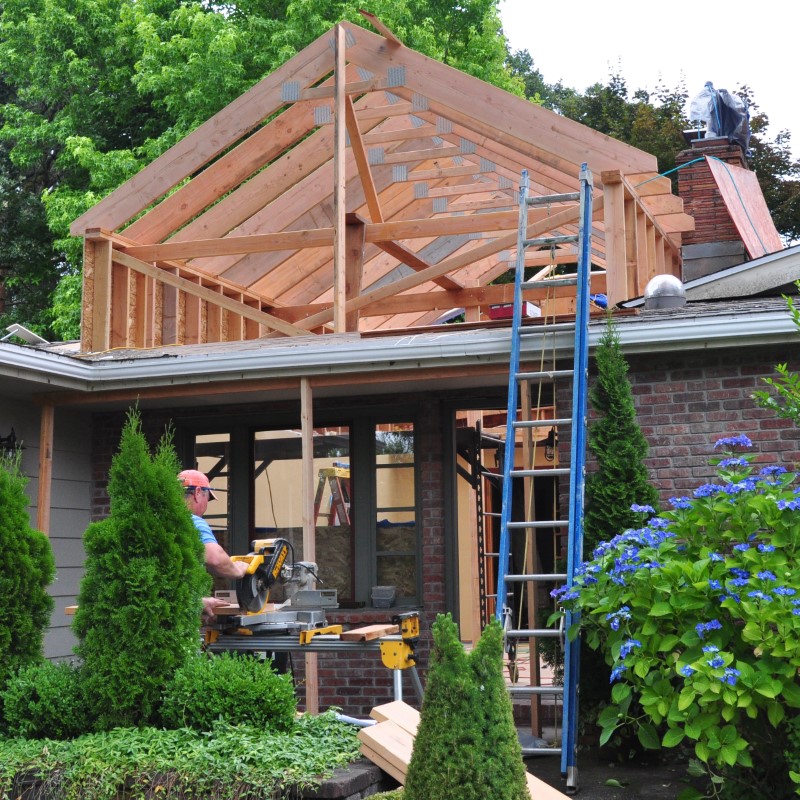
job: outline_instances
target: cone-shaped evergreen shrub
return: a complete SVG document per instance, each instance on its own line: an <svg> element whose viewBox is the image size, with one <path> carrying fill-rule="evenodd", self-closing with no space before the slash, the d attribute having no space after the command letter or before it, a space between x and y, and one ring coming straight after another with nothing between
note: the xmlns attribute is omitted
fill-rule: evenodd
<svg viewBox="0 0 800 800"><path fill-rule="evenodd" d="M470 654L466 654L459 638L457 626L449 615L438 617L432 628L434 644L418 730L406 779L403 800L528 800L525 769L514 723L511 703L502 673L502 626L495 620L487 626L479 642Z"/></svg>
<svg viewBox="0 0 800 800"><path fill-rule="evenodd" d="M650 483L648 470L643 462L648 453L648 444L637 423L631 385L627 376L628 365L622 353L618 331L610 315L595 354L597 375L589 394L589 399L596 416L589 429L588 446L595 458L597 467L586 479L586 508L584 528L584 555L588 558L599 542L609 540L626 529L640 526L646 521L641 512L631 511L632 505L657 507L659 497L657 489Z"/></svg>
<svg viewBox="0 0 800 800"><path fill-rule="evenodd" d="M0 691L4 688L9 677L20 668L41 660L44 631L49 621L54 602L47 592L47 587L53 579L55 571L54 559L49 541L45 535L31 528L28 511L29 501L24 491L28 480L21 472L19 455L0 458Z"/></svg>
<svg viewBox="0 0 800 800"><path fill-rule="evenodd" d="M109 477L110 517L89 526L85 534L86 572L81 584L73 627L79 641L76 652L82 659L82 677L90 717L98 730L143 725L156 719L162 691L174 673L198 648L202 597L210 591L210 579L204 568L202 545L184 501L182 488L176 478L180 467L168 436L164 437L152 457L143 435L138 414L132 411L122 433L120 448L113 460Z"/></svg>
<svg viewBox="0 0 800 800"><path fill-rule="evenodd" d="M587 477L583 555L587 560L600 542L610 540L627 529L641 527L652 515L632 510L632 505L657 509L659 497L657 489L649 481L649 474L644 461L648 453L648 444L637 422L632 390L627 374L628 366L621 349L618 331L613 320L609 314L606 328L599 342L595 355L597 375L589 394L589 399L596 416L589 429L588 444L598 467ZM587 719L595 718L599 705L610 697L610 668L600 652L584 647L581 651L580 673L582 716Z"/></svg>

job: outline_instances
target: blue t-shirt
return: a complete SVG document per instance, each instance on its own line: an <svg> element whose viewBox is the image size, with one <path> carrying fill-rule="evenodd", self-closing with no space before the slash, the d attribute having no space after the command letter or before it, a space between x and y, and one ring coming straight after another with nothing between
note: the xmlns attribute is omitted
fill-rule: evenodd
<svg viewBox="0 0 800 800"><path fill-rule="evenodd" d="M199 533L201 542L204 544L218 544L217 540L210 527L206 521L202 517L192 514L192 520Z"/></svg>

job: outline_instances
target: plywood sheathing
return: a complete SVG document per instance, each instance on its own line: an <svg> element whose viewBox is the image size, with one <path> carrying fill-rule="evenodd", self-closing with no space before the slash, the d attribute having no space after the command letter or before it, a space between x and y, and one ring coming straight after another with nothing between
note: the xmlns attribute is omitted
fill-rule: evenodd
<svg viewBox="0 0 800 800"><path fill-rule="evenodd" d="M592 229L593 291L608 292L613 301L629 298L655 270L674 272L681 232L692 227L666 181L647 182L644 193L636 188L641 176L655 176L656 158L408 49L373 18L382 36L344 21L265 78L73 223L72 233L86 237L82 345L83 351L241 339L340 330L392 329L431 324L451 308L469 308L473 320L490 304L504 301L506 289L488 284L514 264L517 190L522 169L528 169L534 195L576 191L581 163L586 162L595 175L596 195ZM530 212L528 236L576 231L575 208L557 204ZM538 267L575 264L575 248L527 253L526 263ZM574 300L562 292L540 289L528 293L550 313L569 313Z"/></svg>

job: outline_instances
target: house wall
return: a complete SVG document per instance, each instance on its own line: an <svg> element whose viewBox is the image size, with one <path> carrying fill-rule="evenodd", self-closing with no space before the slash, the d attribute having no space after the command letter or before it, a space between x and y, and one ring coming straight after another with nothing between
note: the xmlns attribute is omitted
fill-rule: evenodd
<svg viewBox="0 0 800 800"><path fill-rule="evenodd" d="M56 562L56 577L49 590L54 599L54 608L44 644L46 658L60 659L71 656L75 641L70 628L71 619L63 613L66 606L74 604L84 560L82 537L90 517L90 454L86 444L86 432L90 424L89 414L56 409L54 423L50 524L50 539ZM30 501L29 512L31 526L37 527L40 443L40 409L30 402L0 397L0 435L7 436L13 426L18 440L22 443L22 471L30 479L25 491Z"/></svg>

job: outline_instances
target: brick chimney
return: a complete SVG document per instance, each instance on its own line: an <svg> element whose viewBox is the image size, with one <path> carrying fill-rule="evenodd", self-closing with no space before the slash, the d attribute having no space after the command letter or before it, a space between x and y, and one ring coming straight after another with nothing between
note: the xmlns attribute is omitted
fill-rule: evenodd
<svg viewBox="0 0 800 800"><path fill-rule="evenodd" d="M747 258L743 242L729 214L704 155L712 157L741 168L749 169L741 146L727 137L693 139L690 148L682 151L676 157L676 165L683 168L678 170L678 193L684 203L684 211L695 218L695 231L683 234L683 281L686 282L744 262Z"/></svg>

